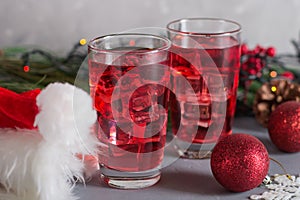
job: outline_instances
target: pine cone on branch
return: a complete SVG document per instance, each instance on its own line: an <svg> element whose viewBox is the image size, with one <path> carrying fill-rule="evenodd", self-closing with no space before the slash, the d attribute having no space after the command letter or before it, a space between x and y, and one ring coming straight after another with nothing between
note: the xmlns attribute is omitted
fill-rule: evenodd
<svg viewBox="0 0 300 200"><path fill-rule="evenodd" d="M293 100L294 101L300 102L300 85L296 83L292 83L287 80L279 79L277 80L273 80L269 82L263 84L257 92L255 96L254 102L253 105L253 109L256 119L259 123L265 127L267 127L267 126L271 112L275 110L276 107L280 104L284 102Z"/></svg>

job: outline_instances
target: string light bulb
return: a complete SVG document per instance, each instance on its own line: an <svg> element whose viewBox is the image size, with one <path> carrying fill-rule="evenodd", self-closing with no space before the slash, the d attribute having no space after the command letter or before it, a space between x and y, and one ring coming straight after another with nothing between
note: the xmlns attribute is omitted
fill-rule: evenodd
<svg viewBox="0 0 300 200"><path fill-rule="evenodd" d="M135 40L130 40L129 43L130 46L135 46Z"/></svg>
<svg viewBox="0 0 300 200"><path fill-rule="evenodd" d="M274 78L277 77L277 72L275 71L271 71L270 73L270 77Z"/></svg>
<svg viewBox="0 0 300 200"><path fill-rule="evenodd" d="M30 67L28 65L24 65L26 66L23 66L23 71L27 73L28 72L30 71Z"/></svg>
<svg viewBox="0 0 300 200"><path fill-rule="evenodd" d="M272 86L271 89L272 92L276 92L277 91L277 87L276 86Z"/></svg>
<svg viewBox="0 0 300 200"><path fill-rule="evenodd" d="M84 38L82 38L82 40L81 38L79 42L80 44L80 45L84 46L87 42L88 41Z"/></svg>

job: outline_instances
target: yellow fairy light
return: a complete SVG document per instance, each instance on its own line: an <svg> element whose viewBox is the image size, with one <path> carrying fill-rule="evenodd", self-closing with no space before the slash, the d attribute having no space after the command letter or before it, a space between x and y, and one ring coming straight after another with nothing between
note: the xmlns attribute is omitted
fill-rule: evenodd
<svg viewBox="0 0 300 200"><path fill-rule="evenodd" d="M271 71L270 73L270 77L274 78L277 77L277 72L275 71Z"/></svg>
<svg viewBox="0 0 300 200"><path fill-rule="evenodd" d="M81 46L82 44L82 46L86 44L87 43L86 39L82 38L84 39L81 39L79 42Z"/></svg>
<svg viewBox="0 0 300 200"><path fill-rule="evenodd" d="M277 87L276 86L272 86L271 89L272 92L276 92L277 91Z"/></svg>

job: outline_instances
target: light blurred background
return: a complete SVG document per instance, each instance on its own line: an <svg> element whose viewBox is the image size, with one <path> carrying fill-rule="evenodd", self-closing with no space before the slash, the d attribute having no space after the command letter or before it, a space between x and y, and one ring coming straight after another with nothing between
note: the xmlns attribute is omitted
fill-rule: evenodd
<svg viewBox="0 0 300 200"><path fill-rule="evenodd" d="M194 0L20 0L0 0L0 48L15 46L30 45L35 45L53 51L64 52L72 48L73 44L82 38L91 39L98 36L110 33L120 32L136 28L145 27L164 27L168 22L178 18L189 17L219 17L234 20L240 23L243 29L242 37L244 42L247 42L250 47L260 44L264 46L273 45L280 53L295 52L292 46L290 40L299 38L300 25L300 0L294 0Z"/></svg>

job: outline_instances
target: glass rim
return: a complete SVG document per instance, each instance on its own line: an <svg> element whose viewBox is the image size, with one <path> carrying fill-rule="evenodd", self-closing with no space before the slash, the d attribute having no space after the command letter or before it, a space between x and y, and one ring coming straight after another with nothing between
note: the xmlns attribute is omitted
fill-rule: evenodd
<svg viewBox="0 0 300 200"><path fill-rule="evenodd" d="M105 53L109 53L113 54L115 53L117 54L126 52L127 53L141 54L156 53L161 51L168 50L171 46L172 43L171 42L168 38L152 34L136 33L115 33L113 34L109 34L101 36L95 38L90 40L88 44L88 48L93 50ZM106 49L97 47L94 43L97 41L103 40L107 38L112 38L117 36L138 36L148 38L155 38L164 41L165 44L159 47L147 50L141 51L136 51L120 50Z"/></svg>
<svg viewBox="0 0 300 200"><path fill-rule="evenodd" d="M169 22L166 27L169 31L190 35L194 35L215 36L219 36L223 35L240 33L242 29L240 24L232 20L230 20L222 18L205 18L199 17L197 18L182 18ZM171 28L170 27L172 24L184 22L185 21L205 21L224 22L236 25L237 28L233 28L233 29L228 31L214 32L216 33L210 32L204 32L198 31L200 32L188 31L181 31L177 29Z"/></svg>

